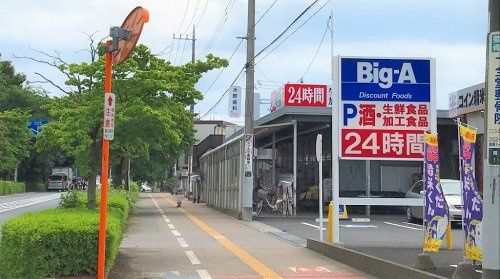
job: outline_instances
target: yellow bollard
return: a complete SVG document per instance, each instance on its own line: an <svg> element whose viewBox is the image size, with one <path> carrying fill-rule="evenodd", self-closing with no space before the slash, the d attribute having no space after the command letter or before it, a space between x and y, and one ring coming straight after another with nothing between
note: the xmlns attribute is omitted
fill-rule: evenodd
<svg viewBox="0 0 500 279"><path fill-rule="evenodd" d="M446 247L448 250L452 250L453 249L452 234L451 225L451 221L449 221L446 233Z"/></svg>
<svg viewBox="0 0 500 279"><path fill-rule="evenodd" d="M331 201L328 208L328 227L327 231L328 237L328 243L332 243L333 241L333 202Z"/></svg>

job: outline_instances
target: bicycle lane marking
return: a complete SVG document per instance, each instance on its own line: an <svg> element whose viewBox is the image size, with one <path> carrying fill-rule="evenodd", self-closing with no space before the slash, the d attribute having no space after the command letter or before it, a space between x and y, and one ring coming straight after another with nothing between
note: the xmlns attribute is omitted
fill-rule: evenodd
<svg viewBox="0 0 500 279"><path fill-rule="evenodd" d="M207 233L216 240L224 247L232 253L237 257L244 263L264 278L275 279L284 278L266 265L254 257L242 248L224 236L214 229L209 226L201 220L183 208L178 208L179 211L185 215L192 221L201 229ZM170 198L163 196L164 200L168 203L174 207L178 204Z"/></svg>

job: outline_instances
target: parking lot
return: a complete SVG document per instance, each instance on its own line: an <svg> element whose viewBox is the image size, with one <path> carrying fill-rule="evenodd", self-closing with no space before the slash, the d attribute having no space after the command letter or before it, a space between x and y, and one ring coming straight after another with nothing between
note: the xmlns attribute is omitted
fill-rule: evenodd
<svg viewBox="0 0 500 279"><path fill-rule="evenodd" d="M372 215L369 221L356 219L362 219L366 216L349 216L350 220L341 220L340 227L340 241L347 247L363 253L410 266L414 264L418 254L422 253L423 241L423 229L421 224L407 222L404 215ZM313 214L304 214L294 218L289 218L274 216L259 216L256 220L303 239L310 238L315 239L319 239L319 223L316 221L317 215ZM433 261L436 266L436 274L449 278L451 277L457 264L462 261L463 235L460 224L453 224L452 229L453 250L447 250L444 245L438 253L430 253ZM326 229L324 229L324 233L325 241L327 238ZM481 268L479 265L476 270L480 272Z"/></svg>

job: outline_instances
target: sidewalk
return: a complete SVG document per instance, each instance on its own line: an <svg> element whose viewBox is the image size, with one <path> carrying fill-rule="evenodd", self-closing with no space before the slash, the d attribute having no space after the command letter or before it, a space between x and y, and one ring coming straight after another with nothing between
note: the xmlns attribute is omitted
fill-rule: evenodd
<svg viewBox="0 0 500 279"><path fill-rule="evenodd" d="M175 202L170 194L160 193L142 194L136 210L129 222L129 228L123 241L114 268L110 271L109 278L236 278L240 279L253 278L374 278L277 236L266 231L269 227L258 222L245 223L211 209L202 204L194 204L185 200L180 208L175 208Z"/></svg>

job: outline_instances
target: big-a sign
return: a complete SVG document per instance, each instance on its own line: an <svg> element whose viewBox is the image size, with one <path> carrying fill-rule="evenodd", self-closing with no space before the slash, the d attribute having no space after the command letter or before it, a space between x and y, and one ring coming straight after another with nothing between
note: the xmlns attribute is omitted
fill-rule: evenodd
<svg viewBox="0 0 500 279"><path fill-rule="evenodd" d="M406 160L422 160L424 148L424 131L435 131L434 80L434 73L435 63L433 59L397 58L373 58L339 57L340 123L340 157L349 159Z"/></svg>

